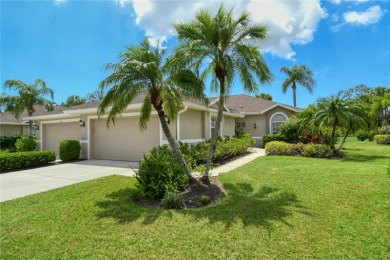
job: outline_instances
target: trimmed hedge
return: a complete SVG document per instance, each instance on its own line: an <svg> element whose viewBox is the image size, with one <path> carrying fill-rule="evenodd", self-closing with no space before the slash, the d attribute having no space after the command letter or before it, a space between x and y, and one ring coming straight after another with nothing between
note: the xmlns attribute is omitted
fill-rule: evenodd
<svg viewBox="0 0 390 260"><path fill-rule="evenodd" d="M265 147L267 143L274 141L288 142L287 141L286 136L281 134L265 134L263 137L263 147Z"/></svg>
<svg viewBox="0 0 390 260"><path fill-rule="evenodd" d="M80 158L81 150L81 146L79 141L75 140L62 140L59 145L59 153L61 160L65 162L67 161L76 160Z"/></svg>
<svg viewBox="0 0 390 260"><path fill-rule="evenodd" d="M374 138L377 144L385 144L390 145L390 135L375 135L375 137Z"/></svg>
<svg viewBox="0 0 390 260"><path fill-rule="evenodd" d="M31 167L45 165L50 162L55 161L56 157L54 151L31 151L29 152L3 153L0 153L0 170L11 170Z"/></svg>
<svg viewBox="0 0 390 260"><path fill-rule="evenodd" d="M36 150L36 142L35 138L31 136L23 135L17 140L16 141L15 145L17 153L18 152L23 152L32 151Z"/></svg>
<svg viewBox="0 0 390 260"><path fill-rule="evenodd" d="M332 157L333 153L329 146L321 144L301 144L303 143L296 144L292 144L278 141L268 142L265 148L266 154L269 155L275 155L296 156L300 156L318 158L328 158Z"/></svg>

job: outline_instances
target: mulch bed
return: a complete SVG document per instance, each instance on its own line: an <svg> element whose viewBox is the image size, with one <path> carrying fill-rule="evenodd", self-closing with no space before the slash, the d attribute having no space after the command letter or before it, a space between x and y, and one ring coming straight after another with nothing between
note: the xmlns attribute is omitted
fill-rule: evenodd
<svg viewBox="0 0 390 260"><path fill-rule="evenodd" d="M222 185L216 177L210 177L210 186L202 183L196 184L197 183L192 184L184 191L179 194L183 201L184 205L184 209L188 209L204 207L210 205L217 203L224 198L227 194ZM161 208L161 199L151 200L142 198L135 201L138 205L149 208ZM203 196L208 196L210 199L210 204L205 205L200 202L200 198Z"/></svg>

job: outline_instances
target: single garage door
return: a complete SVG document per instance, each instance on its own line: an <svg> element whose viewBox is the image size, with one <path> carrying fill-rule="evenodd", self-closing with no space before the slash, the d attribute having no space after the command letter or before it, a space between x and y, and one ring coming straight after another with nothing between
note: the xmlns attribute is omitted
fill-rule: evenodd
<svg viewBox="0 0 390 260"><path fill-rule="evenodd" d="M93 125L94 125L93 136L93 158L98 159L118 160L137 161L143 157L144 153L149 152L154 147L159 146L159 122L157 117L151 117L148 124L147 129L141 132L139 129L139 117L128 117L126 118L118 118L115 122L115 126L111 124L108 130L106 124L106 120L94 120Z"/></svg>
<svg viewBox="0 0 390 260"><path fill-rule="evenodd" d="M45 136L43 144L43 150L51 150L56 152L56 154L59 154L59 143L63 140L80 140L80 129L79 122L72 122L68 123L64 123L46 124L44 126L44 136Z"/></svg>

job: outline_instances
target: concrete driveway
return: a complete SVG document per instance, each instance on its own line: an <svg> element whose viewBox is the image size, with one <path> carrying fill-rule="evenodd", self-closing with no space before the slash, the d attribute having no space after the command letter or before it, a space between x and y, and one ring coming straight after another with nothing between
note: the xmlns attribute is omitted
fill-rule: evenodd
<svg viewBox="0 0 390 260"><path fill-rule="evenodd" d="M134 169L138 169L139 165L138 162L117 161L103 160L87 160L71 163L61 164L50 166L0 174L0 202L9 200L57 188L85 181L115 174L117 175L134 176L135 174L130 166Z"/></svg>

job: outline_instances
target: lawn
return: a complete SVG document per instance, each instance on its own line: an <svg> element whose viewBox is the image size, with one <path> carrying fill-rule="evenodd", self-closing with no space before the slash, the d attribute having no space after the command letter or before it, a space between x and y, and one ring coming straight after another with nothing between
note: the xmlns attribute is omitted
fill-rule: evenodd
<svg viewBox="0 0 390 260"><path fill-rule="evenodd" d="M50 258L87 259L274 259L295 259L310 258L339 259L343 258L360 259L390 259L390 181L385 169L388 163L389 147L370 142L359 142L351 137L345 145L348 158L331 160L293 157L262 157L227 174L221 175L220 179L229 194L221 203L205 208L185 211L146 209L133 204L131 197L134 192L135 179L122 176L106 177L11 201L1 203L1 259L46 259Z"/></svg>

